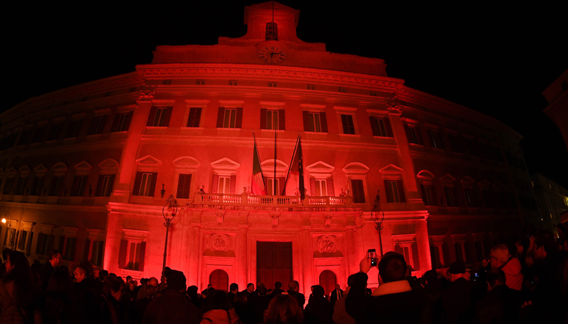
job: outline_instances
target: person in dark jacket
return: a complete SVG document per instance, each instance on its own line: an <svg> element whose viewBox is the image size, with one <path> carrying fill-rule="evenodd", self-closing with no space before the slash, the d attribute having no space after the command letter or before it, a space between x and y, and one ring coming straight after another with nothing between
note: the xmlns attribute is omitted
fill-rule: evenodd
<svg viewBox="0 0 568 324"><path fill-rule="evenodd" d="M149 303L144 314L143 321L144 324L157 324L161 323L168 324L176 323L197 324L201 321L201 313L197 307L191 303L185 295L186 287L186 280L185 276L181 271L171 270L166 273L167 282L166 287L162 294Z"/></svg>
<svg viewBox="0 0 568 324"><path fill-rule="evenodd" d="M506 284L506 273L500 269L493 269L487 274L486 279L488 287L488 292L484 298L477 302L475 306L477 323L481 324L520 323L519 311L523 302L521 293L513 289L509 288Z"/></svg>
<svg viewBox="0 0 568 324"><path fill-rule="evenodd" d="M366 253L360 264L360 272L356 273L354 281L345 302L347 313L355 319L357 323L398 323L430 323L430 316L427 298L422 290L413 290L406 278L406 263L402 255L394 252L387 252L378 264L380 286L370 295L365 295L366 286L368 277L367 273L371 267L371 260Z"/></svg>
<svg viewBox="0 0 568 324"><path fill-rule="evenodd" d="M61 262L62 258L61 254L56 250L52 250L49 255L49 259L46 263L41 266L39 273L41 284L42 292L46 291L51 276L54 271L54 269L58 267Z"/></svg>
<svg viewBox="0 0 568 324"><path fill-rule="evenodd" d="M324 296L325 292L323 287L319 285L316 285L313 290L313 295L311 299L306 307L304 312L305 320L306 324L331 324L332 322L333 308L329 302Z"/></svg>
<svg viewBox="0 0 568 324"><path fill-rule="evenodd" d="M299 290L299 285L298 281L294 280L290 281L288 287L289 287L288 294L296 299L298 305L302 310L304 307L305 302L305 298L304 294L300 293Z"/></svg>
<svg viewBox="0 0 568 324"><path fill-rule="evenodd" d="M471 274L466 269L465 263L461 261L456 261L450 265L448 272L451 284L450 287L441 294L442 312L442 318L451 324L460 323L471 323L474 319L474 305L483 295L484 288L471 281Z"/></svg>

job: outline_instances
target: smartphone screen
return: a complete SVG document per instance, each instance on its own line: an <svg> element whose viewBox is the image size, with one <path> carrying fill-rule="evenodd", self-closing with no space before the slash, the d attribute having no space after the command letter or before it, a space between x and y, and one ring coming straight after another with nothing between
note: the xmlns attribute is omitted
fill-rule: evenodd
<svg viewBox="0 0 568 324"><path fill-rule="evenodd" d="M371 266L375 266L377 265L376 250L374 249L369 249L368 252L368 256L371 260Z"/></svg>

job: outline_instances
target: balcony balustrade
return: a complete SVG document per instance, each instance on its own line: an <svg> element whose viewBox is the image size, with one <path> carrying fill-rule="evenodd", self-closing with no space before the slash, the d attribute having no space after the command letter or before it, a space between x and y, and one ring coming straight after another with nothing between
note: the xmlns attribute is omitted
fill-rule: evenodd
<svg viewBox="0 0 568 324"><path fill-rule="evenodd" d="M198 193L196 193L193 201L188 205L193 205L194 208L209 208L214 205L215 208L232 209L272 209L279 208L291 210L314 209L354 210L360 208L354 208L352 197L309 196L302 201L300 197L296 196L280 196L260 195L238 194L199 193Z"/></svg>

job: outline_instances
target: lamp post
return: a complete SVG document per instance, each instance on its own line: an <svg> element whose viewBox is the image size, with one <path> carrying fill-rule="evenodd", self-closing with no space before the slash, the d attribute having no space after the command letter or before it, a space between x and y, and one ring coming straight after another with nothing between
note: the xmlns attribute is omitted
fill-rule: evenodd
<svg viewBox="0 0 568 324"><path fill-rule="evenodd" d="M380 190L378 190L377 193L376 198L374 202L373 209L371 213L372 218L376 225L375 227L378 232L379 236L380 252L381 259L383 255L382 237L381 239L381 236L382 224L384 220L384 211L381 210L380 203Z"/></svg>
<svg viewBox="0 0 568 324"><path fill-rule="evenodd" d="M176 215L179 207L175 198L171 194L162 209L162 213L165 220L164 225L166 228L166 234L164 250L163 267L163 271L166 267L167 247L168 241L169 229L172 224L172 222Z"/></svg>
<svg viewBox="0 0 568 324"><path fill-rule="evenodd" d="M1 221L4 224L8 223L8 230L10 233L10 246L12 250L15 250L15 244L14 239L15 233L12 232L11 227L11 219L9 216L9 214L7 210L4 214L4 216Z"/></svg>

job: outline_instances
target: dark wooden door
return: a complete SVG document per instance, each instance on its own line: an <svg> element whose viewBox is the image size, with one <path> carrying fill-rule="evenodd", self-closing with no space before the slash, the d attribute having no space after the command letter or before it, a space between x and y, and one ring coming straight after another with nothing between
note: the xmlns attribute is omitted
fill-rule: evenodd
<svg viewBox="0 0 568 324"><path fill-rule="evenodd" d="M267 289L273 289L275 281L280 281L283 286L282 290L287 290L288 284L292 279L292 242L257 242L257 284L262 283L265 285Z"/></svg>
<svg viewBox="0 0 568 324"><path fill-rule="evenodd" d="M214 289L219 290L221 290L227 292L228 290L228 275L225 271L221 270L217 269L219 270L214 270L210 275L210 283Z"/></svg>
<svg viewBox="0 0 568 324"><path fill-rule="evenodd" d="M336 287L336 276L333 271L328 270L324 270L320 275L319 280L319 285L323 287L325 292L325 296L329 298L331 294Z"/></svg>

